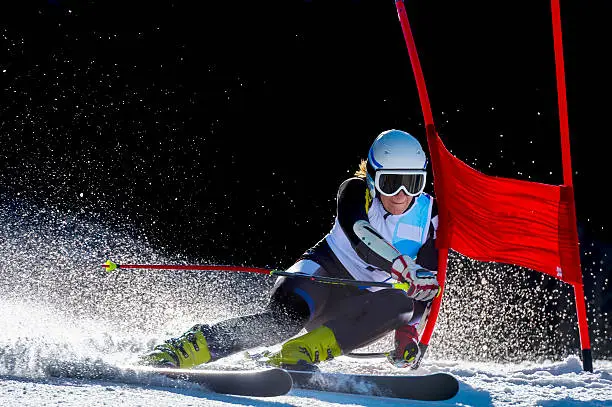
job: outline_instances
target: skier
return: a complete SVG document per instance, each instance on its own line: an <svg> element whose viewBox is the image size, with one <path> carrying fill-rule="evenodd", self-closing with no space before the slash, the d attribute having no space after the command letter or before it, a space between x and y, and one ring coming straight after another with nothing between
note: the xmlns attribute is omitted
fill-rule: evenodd
<svg viewBox="0 0 612 407"><path fill-rule="evenodd" d="M398 367L413 366L420 358L417 326L429 302L437 295L439 288L436 276L438 251L435 247L437 212L434 198L425 192L427 158L420 144L412 135L400 130L388 130L377 136L370 149L367 160L362 160L355 176L346 180L340 185L337 197L337 215L331 231L313 247L304 253L288 271L316 276L372 281L408 282L411 286L407 291L375 287L365 288L325 284L300 278L279 277L274 286L266 309L258 313L225 320L211 325L196 325L178 338L169 339L141 358L142 363L164 366L187 368L216 360L239 351L260 346L270 346L285 341L280 350L267 356L267 364L288 368L311 368L320 361L328 360L369 344L395 330L395 348L387 358ZM304 327L308 333L296 337Z"/></svg>

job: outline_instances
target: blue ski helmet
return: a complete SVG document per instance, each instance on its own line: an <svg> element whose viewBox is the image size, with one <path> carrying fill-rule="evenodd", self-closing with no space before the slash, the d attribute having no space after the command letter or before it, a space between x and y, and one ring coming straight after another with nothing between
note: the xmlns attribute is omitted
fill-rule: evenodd
<svg viewBox="0 0 612 407"><path fill-rule="evenodd" d="M377 192L383 195L390 196L397 194L400 190L404 190L407 194L414 196L418 195L424 190L426 175L427 157L422 147L416 138L404 131L392 129L380 133L372 144L368 154L366 179L371 196L375 197Z"/></svg>

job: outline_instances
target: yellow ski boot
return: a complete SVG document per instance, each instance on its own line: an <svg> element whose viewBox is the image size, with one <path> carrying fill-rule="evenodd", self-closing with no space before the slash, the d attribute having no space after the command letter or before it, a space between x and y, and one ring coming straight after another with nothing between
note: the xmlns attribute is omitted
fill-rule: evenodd
<svg viewBox="0 0 612 407"><path fill-rule="evenodd" d="M202 325L196 325L178 338L173 338L165 341L163 344L156 346L152 352L141 357L141 363L148 365L179 368L191 368L198 365L209 362L212 358L205 338L202 331Z"/></svg>
<svg viewBox="0 0 612 407"><path fill-rule="evenodd" d="M337 342L333 331L325 326L321 326L306 334L283 343L281 351L267 355L268 360L266 362L271 365L283 368L304 370L316 369L315 364L342 355L342 350Z"/></svg>

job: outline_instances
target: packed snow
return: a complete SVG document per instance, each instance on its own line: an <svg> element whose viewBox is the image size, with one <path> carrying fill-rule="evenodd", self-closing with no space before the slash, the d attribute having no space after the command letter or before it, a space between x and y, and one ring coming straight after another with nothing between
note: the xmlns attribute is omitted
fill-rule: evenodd
<svg viewBox="0 0 612 407"><path fill-rule="evenodd" d="M452 406L612 406L612 363L608 361L596 361L593 373L583 372L579 358L571 357L563 361L554 363L529 363L504 365L492 363L478 363L463 361L450 361L428 360L423 367L414 372L395 371L394 374L422 374L439 371L451 373L459 379L460 385L459 393L450 400L433 402L404 400L369 396L332 393L295 389L283 396L261 398L225 395L207 392L205 388L167 379L144 384L120 383L109 380L64 379L45 377L32 378L25 376L5 375L0 377L0 406L121 406L126 407L149 406L223 406L238 405L261 406L380 406L403 405ZM339 371L357 371L364 367L360 361L358 366L350 359L344 357L337 360L333 369ZM368 362L369 372L380 366ZM387 371L382 360L380 369Z"/></svg>

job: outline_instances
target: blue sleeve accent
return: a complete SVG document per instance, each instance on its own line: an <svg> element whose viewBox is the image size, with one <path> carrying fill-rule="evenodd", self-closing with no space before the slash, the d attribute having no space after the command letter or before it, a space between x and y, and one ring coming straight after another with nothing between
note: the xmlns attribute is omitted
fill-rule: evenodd
<svg viewBox="0 0 612 407"><path fill-rule="evenodd" d="M312 298L307 292L300 288L296 288L295 287L294 292L303 298L308 305L310 313L310 319L312 318L314 314L315 308L314 300Z"/></svg>

